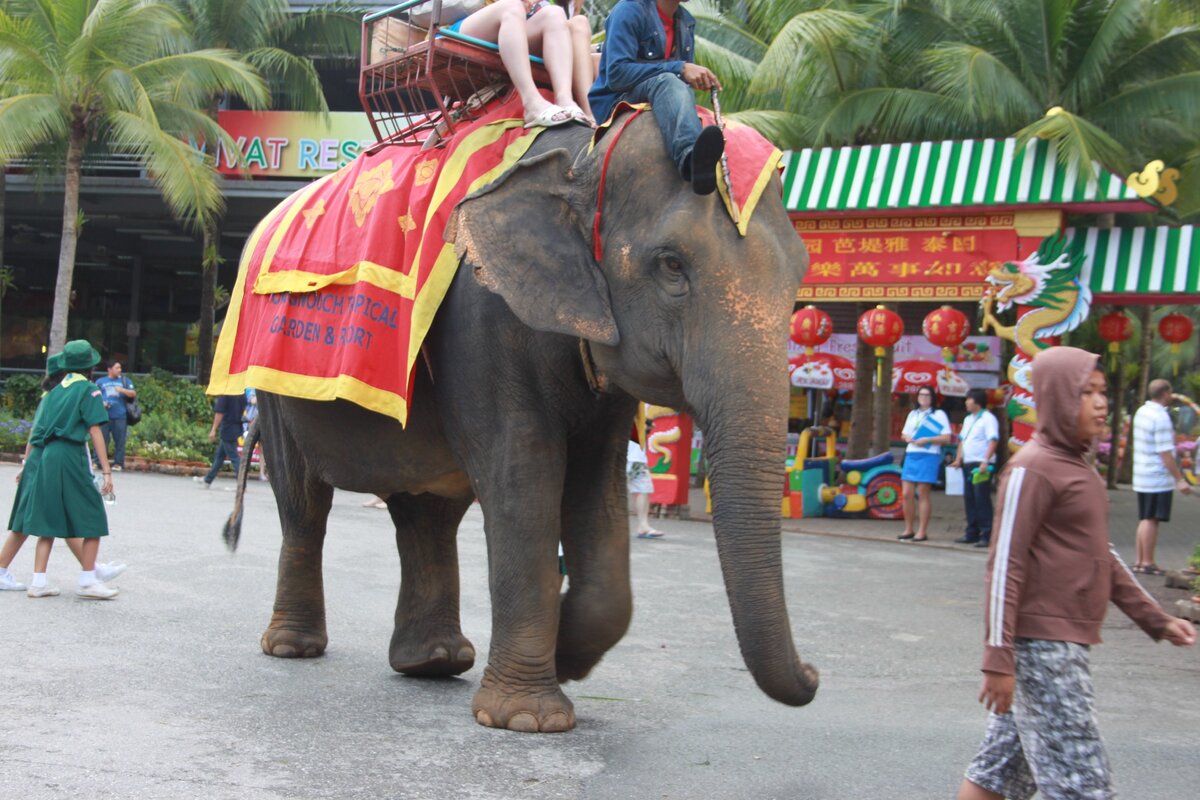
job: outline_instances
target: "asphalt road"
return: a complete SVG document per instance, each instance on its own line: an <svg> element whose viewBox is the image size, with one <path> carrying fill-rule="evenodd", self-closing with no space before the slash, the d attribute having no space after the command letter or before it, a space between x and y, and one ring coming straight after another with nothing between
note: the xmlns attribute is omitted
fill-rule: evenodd
<svg viewBox="0 0 1200 800"><path fill-rule="evenodd" d="M783 546L791 622L802 656L822 669L822 688L809 708L789 709L762 696L741 663L708 524L664 520L665 540L631 542L636 612L630 632L585 682L569 685L579 728L562 735L526 735L481 728L468 712L489 640L489 605L481 514L473 508L460 531L463 628L482 658L463 678L431 681L401 677L388 668L386 651L399 576L387 512L360 506L365 496L337 493L324 554L330 645L325 657L305 662L264 657L257 642L270 614L280 533L268 485L251 484L241 549L231 556L218 537L233 495L199 489L187 478L123 473L101 556L130 563L112 603L84 602L71 596L77 570L65 548L55 548L49 574L64 596L33 601L20 593L0 593L0 678L7 689L0 705L0 796L39 798L585 798L824 799L951 798L982 733L986 716L976 701L981 636L983 552L968 548L903 545L881 538L786 533ZM1200 651L1154 644L1114 609L1093 659L1100 721L1123 797L1148 800L1197 796ZM1196 538L1199 501L1178 502L1191 516L1166 531L1168 564ZM0 466L0 508L11 504L13 467ZM13 565L23 581L29 576L33 553L29 543Z"/></svg>

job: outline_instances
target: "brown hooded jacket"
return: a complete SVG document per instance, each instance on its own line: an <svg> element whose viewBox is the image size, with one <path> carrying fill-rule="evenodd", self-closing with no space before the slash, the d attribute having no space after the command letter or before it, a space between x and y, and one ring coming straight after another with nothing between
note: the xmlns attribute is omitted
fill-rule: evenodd
<svg viewBox="0 0 1200 800"><path fill-rule="evenodd" d="M1036 437L1009 460L999 479L997 510L988 565L983 670L1014 675L1013 641L1015 637L1073 642L1088 645L1100 642L1100 628L1110 599L1156 641L1171 619L1140 585L1109 543L1109 502L1105 484L1085 459L1089 446L1081 440L1078 429L1082 392L1098 362L1096 355L1074 348L1054 347L1037 354L1032 370L1038 417Z"/></svg>

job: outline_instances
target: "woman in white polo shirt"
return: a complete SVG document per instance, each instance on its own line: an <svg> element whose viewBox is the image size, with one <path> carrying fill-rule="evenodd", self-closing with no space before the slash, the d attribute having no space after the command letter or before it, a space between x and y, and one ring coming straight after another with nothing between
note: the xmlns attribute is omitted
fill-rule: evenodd
<svg viewBox="0 0 1200 800"><path fill-rule="evenodd" d="M902 431L902 438L907 444L902 474L905 531L898 539L916 542L926 542L928 525L931 514L931 488L937 481L942 458L941 447L951 441L950 424L946 414L934 406L935 394L932 386L922 386L917 393L917 406L909 413ZM919 515L919 524L914 534L914 521Z"/></svg>

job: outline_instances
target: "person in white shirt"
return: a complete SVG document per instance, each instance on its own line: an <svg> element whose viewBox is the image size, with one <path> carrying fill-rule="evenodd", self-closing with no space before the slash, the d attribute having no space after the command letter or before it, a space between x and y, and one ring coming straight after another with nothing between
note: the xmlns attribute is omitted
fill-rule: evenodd
<svg viewBox="0 0 1200 800"><path fill-rule="evenodd" d="M902 431L902 438L907 444L902 472L903 504L905 531L897 539L922 543L927 540L927 530L931 512L931 488L937 481L942 459L941 447L951 441L950 423L946 414L934 406L935 392L931 386L922 386L917 393L917 407L909 413ZM914 534L914 525L919 514L919 526Z"/></svg>
<svg viewBox="0 0 1200 800"><path fill-rule="evenodd" d="M1171 384L1167 380L1157 379L1150 382L1148 389L1149 398L1135 414L1133 422L1133 489L1137 495L1139 520L1136 536L1136 553L1133 572L1162 576L1163 570L1154 562L1159 523L1169 521L1174 488L1186 494L1192 494L1192 488L1183 475L1174 457L1175 445L1174 429L1167 407L1173 395Z"/></svg>
<svg viewBox="0 0 1200 800"><path fill-rule="evenodd" d="M653 491L653 481L649 471L647 457L639 442L630 440L627 446L627 485L638 521L636 537L645 539L661 538L664 533L653 528L649 521L650 496Z"/></svg>
<svg viewBox="0 0 1200 800"><path fill-rule="evenodd" d="M987 396L983 389L971 389L966 396L967 417L963 421L955 460L951 466L962 468L966 525L965 534L954 541L963 544L973 544L978 547L989 547L993 519L992 484L996 460L995 455L999 440L999 424L995 416L986 408Z"/></svg>

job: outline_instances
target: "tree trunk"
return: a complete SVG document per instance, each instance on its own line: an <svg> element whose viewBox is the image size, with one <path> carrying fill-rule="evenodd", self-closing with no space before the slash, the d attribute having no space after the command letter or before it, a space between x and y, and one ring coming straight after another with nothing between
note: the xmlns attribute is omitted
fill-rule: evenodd
<svg viewBox="0 0 1200 800"><path fill-rule="evenodd" d="M873 455L883 453L889 450L891 442L891 432L892 410L893 406L891 388L892 372L894 361L894 347L888 347L886 356L883 360L882 370L884 385L874 387L874 391L872 407L873 430L871 438L871 452L866 455Z"/></svg>
<svg viewBox="0 0 1200 800"><path fill-rule="evenodd" d="M1110 448L1109 463L1107 473L1107 485L1109 489L1117 488L1118 473L1122 464L1119 455L1119 446L1121 438L1121 429L1123 413L1124 373L1119 357L1117 368L1113 371L1112 394L1112 428L1110 438Z"/></svg>
<svg viewBox="0 0 1200 800"><path fill-rule="evenodd" d="M49 354L61 352L67 340L67 326L72 288L75 259L79 233L79 197L85 138L83 131L73 129L69 140L66 160L62 231L58 269L49 337Z"/></svg>
<svg viewBox="0 0 1200 800"><path fill-rule="evenodd" d="M197 384L206 386L210 379L213 351L212 343L215 321L215 296L220 262L219 247L219 226L215 220L203 226L203 251L201 277L200 313L198 332Z"/></svg>
<svg viewBox="0 0 1200 800"><path fill-rule="evenodd" d="M865 458L868 454L871 439L873 386L875 370L872 348L858 338L856 350L854 398L851 410L851 425L847 447L847 458ZM860 304L856 309L856 313L860 315L867 309Z"/></svg>

